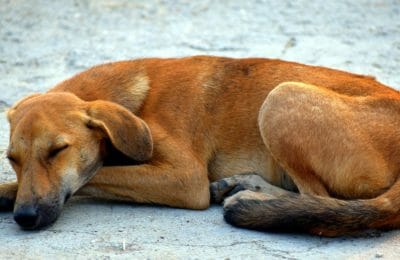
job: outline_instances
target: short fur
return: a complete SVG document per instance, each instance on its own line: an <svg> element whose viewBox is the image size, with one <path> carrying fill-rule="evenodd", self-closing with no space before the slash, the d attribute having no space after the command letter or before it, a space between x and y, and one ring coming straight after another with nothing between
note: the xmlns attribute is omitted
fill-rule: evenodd
<svg viewBox="0 0 400 260"><path fill-rule="evenodd" d="M261 59L237 59L203 56L176 59L147 59L110 63L91 68L59 84L45 94L39 94L26 98L9 110L8 117L11 125L10 144L8 155L17 175L18 183L0 185L0 205L9 210L11 202L15 201L14 217L23 228L38 228L56 221L63 204L71 194L83 194L109 199L116 199L144 203L154 203L183 208L206 209L210 204L209 182L244 173L255 173L271 184L292 191L300 190L301 195L279 189L267 195L239 192L225 202L225 216L228 221L238 226L267 230L285 229L303 231L323 235L336 235L367 228L395 228L399 227L400 192L399 188L400 96L398 92L378 82L374 78L330 69L277 60ZM240 187L259 187L246 178L236 178L228 184L233 186L249 181ZM219 185L210 186L214 196L220 200L229 193L228 189L213 189ZM272 191L272 186L264 185L258 191Z"/></svg>

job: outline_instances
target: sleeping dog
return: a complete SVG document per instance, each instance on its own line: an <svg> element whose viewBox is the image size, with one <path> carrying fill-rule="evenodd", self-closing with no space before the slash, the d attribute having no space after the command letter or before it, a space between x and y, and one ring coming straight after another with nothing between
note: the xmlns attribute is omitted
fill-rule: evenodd
<svg viewBox="0 0 400 260"><path fill-rule="evenodd" d="M14 219L23 229L34 229L46 226L57 219L64 204L71 195L80 194L107 199L160 204L178 208L206 209L211 201L224 202L224 215L226 220L236 226L261 230L298 231L327 236L335 236L370 228L383 229L398 228L400 221L400 183L398 179L400 168L400 93L378 82L374 78L330 69L283 61L257 58L239 59L205 56L174 59L144 59L111 63L93 67L57 85L46 93L27 96L7 111L11 129L8 158L17 176L17 182L0 185L0 209L14 211Z"/></svg>

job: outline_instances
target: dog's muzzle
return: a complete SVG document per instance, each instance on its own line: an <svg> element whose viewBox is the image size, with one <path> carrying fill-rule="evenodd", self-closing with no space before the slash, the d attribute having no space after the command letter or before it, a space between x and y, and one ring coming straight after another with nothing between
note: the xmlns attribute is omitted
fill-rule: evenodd
<svg viewBox="0 0 400 260"><path fill-rule="evenodd" d="M23 205L18 207L17 207L14 212L14 219L22 228L27 229L33 229L39 226L40 220L40 215L38 212L38 208L30 205Z"/></svg>
<svg viewBox="0 0 400 260"><path fill-rule="evenodd" d="M51 203L45 203L19 204L21 205L16 204L14 210L14 219L22 229L30 230L34 229L38 229L49 225L55 222L60 214L66 198L62 198L62 203L60 200L56 200Z"/></svg>

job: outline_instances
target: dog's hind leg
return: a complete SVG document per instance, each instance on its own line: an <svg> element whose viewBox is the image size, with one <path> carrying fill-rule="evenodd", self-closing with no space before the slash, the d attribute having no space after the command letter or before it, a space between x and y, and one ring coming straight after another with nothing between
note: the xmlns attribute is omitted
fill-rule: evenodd
<svg viewBox="0 0 400 260"><path fill-rule="evenodd" d="M300 83L284 83L270 93L261 109L259 120L261 136L272 155L298 186L300 194L291 194L274 197L255 193L248 191L243 191L226 200L224 207L224 216L227 222L240 227L269 231L308 232L312 234L327 236L336 236L355 232L366 229L385 229L398 228L400 223L400 180L385 169L390 165L395 169L392 162L378 156L383 152L372 145L371 139L363 139L364 135L358 135L357 126L363 124L363 130L373 133L377 125L386 123L379 114L380 110L389 115L389 107L376 102L363 105L361 101L339 96L324 89ZM364 120L367 108L371 108L369 116L374 113L378 114L369 126ZM326 187L344 197L348 193L349 200L330 198ZM389 129L385 134L385 138L395 144L399 142ZM389 187L381 180L393 179L397 178ZM357 190L368 186L367 192ZM386 191L377 194L384 187ZM388 109L383 111L382 106Z"/></svg>

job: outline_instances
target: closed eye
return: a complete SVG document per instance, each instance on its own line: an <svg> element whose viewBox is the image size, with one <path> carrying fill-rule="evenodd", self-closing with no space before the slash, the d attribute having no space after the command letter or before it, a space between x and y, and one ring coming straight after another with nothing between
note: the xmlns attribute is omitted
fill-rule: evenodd
<svg viewBox="0 0 400 260"><path fill-rule="evenodd" d="M58 154L70 146L67 144L65 144L63 145L62 146L53 148L49 151L48 158L51 159L55 158Z"/></svg>

